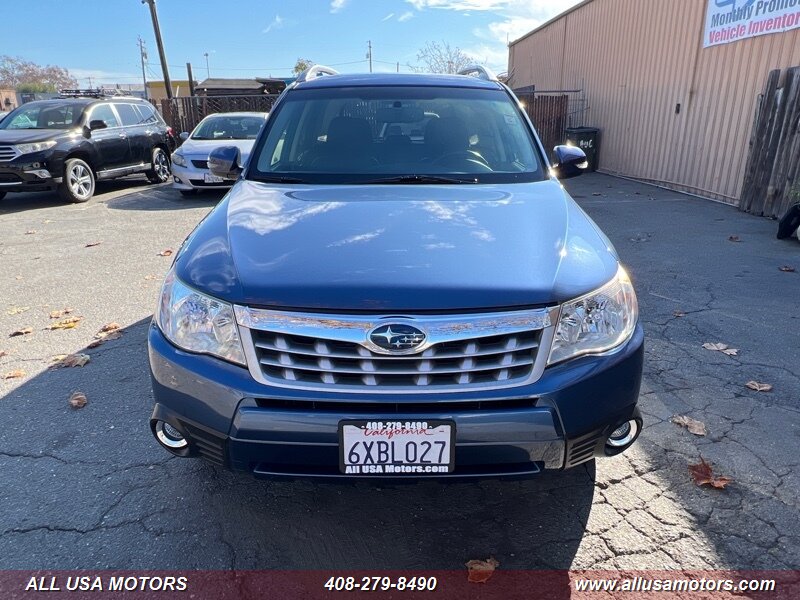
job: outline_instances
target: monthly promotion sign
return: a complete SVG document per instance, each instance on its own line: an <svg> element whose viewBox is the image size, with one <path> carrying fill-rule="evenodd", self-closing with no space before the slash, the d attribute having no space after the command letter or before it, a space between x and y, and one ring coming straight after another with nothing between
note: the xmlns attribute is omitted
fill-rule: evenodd
<svg viewBox="0 0 800 600"><path fill-rule="evenodd" d="M704 47L708 47L733 42L750 37L786 31L800 27L800 0L708 0L705 28Z"/></svg>

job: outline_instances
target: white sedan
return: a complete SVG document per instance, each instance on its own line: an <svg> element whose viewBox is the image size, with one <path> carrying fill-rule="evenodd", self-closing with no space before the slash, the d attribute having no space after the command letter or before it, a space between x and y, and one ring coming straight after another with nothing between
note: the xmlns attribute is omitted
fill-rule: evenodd
<svg viewBox="0 0 800 600"><path fill-rule="evenodd" d="M214 149L222 145L239 147L243 165L248 158L256 139L269 113L257 112L232 112L209 115L200 122L191 134L185 133L180 134L184 142L172 155L173 187L186 196L192 195L201 190L231 187L233 182L214 176L208 169L208 155Z"/></svg>

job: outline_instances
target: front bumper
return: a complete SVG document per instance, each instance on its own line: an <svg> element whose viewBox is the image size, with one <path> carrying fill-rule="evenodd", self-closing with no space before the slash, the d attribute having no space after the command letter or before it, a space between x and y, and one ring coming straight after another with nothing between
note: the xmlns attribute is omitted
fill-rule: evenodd
<svg viewBox="0 0 800 600"><path fill-rule="evenodd" d="M156 404L150 421L163 420L180 430L189 441L188 455L200 456L223 467L266 477L312 477L347 478L339 472L338 423L344 419L385 419L388 413L392 420L436 419L453 420L456 424L455 473L436 478L527 476L545 469L570 468L604 453L605 439L619 423L640 417L636 407L643 365L643 331L638 325L630 341L609 355L581 357L546 369L541 378L533 384L500 391L419 395L412 398L386 395L315 393L273 387L256 382L246 369L206 356L187 353L172 346L154 324L149 330L149 355ZM404 412L403 403L413 402L414 409Z"/></svg>
<svg viewBox="0 0 800 600"><path fill-rule="evenodd" d="M187 166L181 166L172 161L173 188L181 190L204 190L227 189L233 186L233 182L227 181L212 183L205 183L204 176L211 173L208 169L195 166L193 160L203 161L202 157L187 157Z"/></svg>
<svg viewBox="0 0 800 600"><path fill-rule="evenodd" d="M10 162L0 162L0 192L23 192L46 191L54 189L62 180L60 176L61 168L44 157L44 153L35 153L19 157ZM54 178L55 173L60 175Z"/></svg>

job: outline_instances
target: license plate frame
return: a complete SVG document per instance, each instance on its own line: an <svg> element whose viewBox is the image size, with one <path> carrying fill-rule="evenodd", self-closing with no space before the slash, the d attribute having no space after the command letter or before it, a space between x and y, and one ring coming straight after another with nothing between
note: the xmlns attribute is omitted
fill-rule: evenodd
<svg viewBox="0 0 800 600"><path fill-rule="evenodd" d="M338 448L340 472L345 475L370 477L435 476L453 473L455 466L456 423L452 420L441 419L367 420L353 420L345 419L338 422ZM415 459L421 459L420 452L435 453L430 457L440 459L435 462L429 461L405 460L409 451L406 443L415 441L420 445L415 447ZM356 462L348 459L348 453L358 446L349 442L363 442L368 439L376 444L370 450L362 446L356 453L362 461ZM378 442L388 443L388 458L397 459L402 451L401 461L380 461ZM439 451L437 442L446 441L445 447ZM371 456L373 462L366 462L367 454ZM424 446L422 442L431 442L431 447ZM368 430L375 433L367 435ZM440 456L436 456L436 452L440 452ZM418 437L424 439L414 440Z"/></svg>

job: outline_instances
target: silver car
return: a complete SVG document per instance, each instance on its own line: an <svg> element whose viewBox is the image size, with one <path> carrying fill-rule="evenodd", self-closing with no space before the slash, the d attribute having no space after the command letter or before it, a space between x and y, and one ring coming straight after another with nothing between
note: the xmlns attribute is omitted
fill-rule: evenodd
<svg viewBox="0 0 800 600"><path fill-rule="evenodd" d="M235 146L239 149L243 163L247 160L256 138L268 115L263 112L232 112L209 115L200 122L191 134L185 132L180 135L184 142L172 155L173 187L186 196L194 195L198 190L226 188L231 187L232 183L214 175L208 170L208 155L213 149L222 145Z"/></svg>

